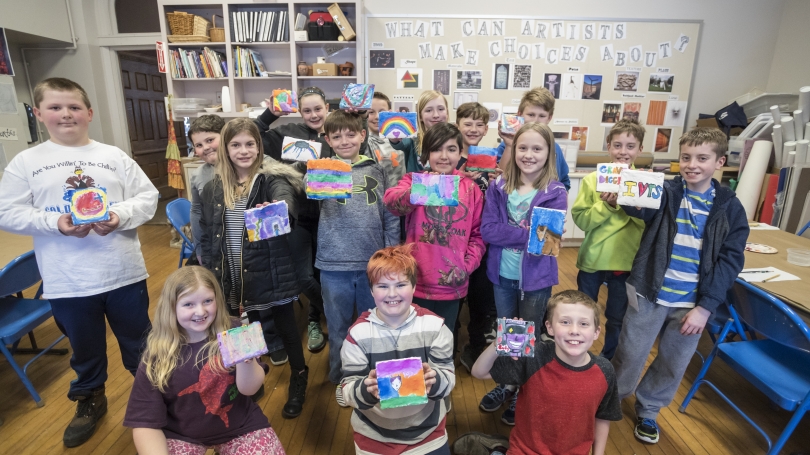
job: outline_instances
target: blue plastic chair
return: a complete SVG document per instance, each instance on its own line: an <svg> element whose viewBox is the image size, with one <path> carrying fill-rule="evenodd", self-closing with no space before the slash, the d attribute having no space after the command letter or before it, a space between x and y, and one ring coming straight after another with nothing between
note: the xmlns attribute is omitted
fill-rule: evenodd
<svg viewBox="0 0 810 455"><path fill-rule="evenodd" d="M167 217L175 230L179 233L183 241L180 254L178 268L182 267L183 260L190 258L194 251L194 245L183 232L182 227L190 223L191 219L191 203L188 199L182 198L178 198L170 202L166 205L166 211Z"/></svg>
<svg viewBox="0 0 810 455"><path fill-rule="evenodd" d="M810 228L810 221L808 221L808 223L799 231L797 233L798 236L802 236L803 233L809 228Z"/></svg>
<svg viewBox="0 0 810 455"><path fill-rule="evenodd" d="M732 319L727 321L716 343L679 410L684 413L688 405L700 386L705 383L709 386L764 437L768 445L768 455L778 454L810 406L810 328L793 310L780 300L742 280L738 279L730 294L730 311ZM788 411L795 412L775 444L761 428L713 384L704 377L715 356L719 357L733 369L761 391L775 404ZM744 323L749 330L763 338L749 341L726 342L726 336L736 321Z"/></svg>
<svg viewBox="0 0 810 455"><path fill-rule="evenodd" d="M35 401L38 407L42 407L44 403L31 382L27 375L27 368L37 359L46 353L63 355L68 353L67 349L51 349L66 336L62 335L46 348L42 349L38 348L33 334L33 330L52 316L50 302L40 299L42 292L41 284L33 300L22 297L22 291L32 287L42 280L37 265L36 259L33 251L29 251L13 260L0 271L0 319L0 349ZM14 359L13 354L37 353L21 369ZM32 349L18 349L19 342L27 332L32 343ZM7 345L12 345L10 350Z"/></svg>

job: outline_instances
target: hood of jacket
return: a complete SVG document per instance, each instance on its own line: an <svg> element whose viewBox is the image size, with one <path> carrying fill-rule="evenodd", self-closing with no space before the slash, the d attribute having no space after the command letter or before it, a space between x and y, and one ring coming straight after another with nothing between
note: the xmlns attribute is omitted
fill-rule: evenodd
<svg viewBox="0 0 810 455"><path fill-rule="evenodd" d="M269 177L284 178L293 188L297 192L302 192L306 189L303 180L303 173L300 172L292 166L278 161L269 156L265 155L261 166L258 173Z"/></svg>

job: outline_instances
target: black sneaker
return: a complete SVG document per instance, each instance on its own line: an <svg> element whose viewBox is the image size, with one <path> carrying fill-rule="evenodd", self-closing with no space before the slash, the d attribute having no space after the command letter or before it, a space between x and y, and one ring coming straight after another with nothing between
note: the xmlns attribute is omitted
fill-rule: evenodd
<svg viewBox="0 0 810 455"><path fill-rule="evenodd" d="M493 412L500 408L506 401L510 399L515 392L515 387L510 385L503 385L499 384L483 397L479 405L480 409L486 412Z"/></svg>
<svg viewBox="0 0 810 455"><path fill-rule="evenodd" d="M91 392L90 396L80 397L77 400L77 408L74 417L65 430L63 437L63 442L65 446L69 448L76 447L88 441L95 431L98 421L107 411L107 400L105 394L105 389L103 386Z"/></svg>
<svg viewBox="0 0 810 455"><path fill-rule="evenodd" d="M642 418L637 418L637 423L634 430L634 436L640 441L652 444L658 443L659 438L659 429L655 420L654 419Z"/></svg>
<svg viewBox="0 0 810 455"><path fill-rule="evenodd" d="M270 362L275 366L279 366L284 364L288 362L288 356L285 349L282 349L269 353Z"/></svg>
<svg viewBox="0 0 810 455"><path fill-rule="evenodd" d="M511 426L515 426L515 412L516 402L518 397L519 389L514 392L509 405L507 409L503 413L501 419L503 423Z"/></svg>
<svg viewBox="0 0 810 455"><path fill-rule="evenodd" d="M461 364L467 369L471 375L471 370L475 362L480 355L483 351L483 349L475 348L472 345L468 344L463 347L460 359Z"/></svg>
<svg viewBox="0 0 810 455"><path fill-rule="evenodd" d="M506 453L509 447L509 441L506 436L498 435L489 435L476 432L472 432L463 435L456 440L453 444L453 452L457 455L490 455L496 452Z"/></svg>

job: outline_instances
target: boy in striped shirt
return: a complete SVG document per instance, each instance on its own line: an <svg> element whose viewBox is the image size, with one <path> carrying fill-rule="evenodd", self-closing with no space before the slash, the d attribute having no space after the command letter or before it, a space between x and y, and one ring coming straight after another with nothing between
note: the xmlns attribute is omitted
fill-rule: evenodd
<svg viewBox="0 0 810 455"><path fill-rule="evenodd" d="M660 409L669 405L674 396L708 319L725 300L726 294L744 265L744 249L749 230L745 212L735 193L711 178L714 172L723 166L728 143L724 133L718 129L696 128L680 137L680 177L665 182L660 209L644 209L622 206L626 213L644 220L646 227L627 282L629 307L626 313L616 353L612 361L616 374L620 400L635 392L637 425L634 432L635 438L648 443L658 443L659 435L656 419ZM642 379L638 381L654 342L660 336L658 354Z"/></svg>

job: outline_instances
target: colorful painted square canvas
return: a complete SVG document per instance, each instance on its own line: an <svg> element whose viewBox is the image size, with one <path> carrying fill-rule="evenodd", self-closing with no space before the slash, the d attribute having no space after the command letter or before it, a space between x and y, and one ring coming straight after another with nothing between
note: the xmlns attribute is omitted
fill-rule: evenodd
<svg viewBox="0 0 810 455"><path fill-rule="evenodd" d="M375 85L373 84L347 84L343 91L339 105L340 109L348 109L352 108L357 109L371 109Z"/></svg>
<svg viewBox="0 0 810 455"><path fill-rule="evenodd" d="M565 219L565 211L540 207L535 207L532 212L527 252L536 255L544 255L557 257L559 254Z"/></svg>
<svg viewBox="0 0 810 455"><path fill-rule="evenodd" d="M295 92L291 90L285 90L273 90L273 110L288 113L294 113L298 112L298 107L297 96Z"/></svg>
<svg viewBox="0 0 810 455"><path fill-rule="evenodd" d="M596 184L596 191L600 192L617 193L621 188L621 173L623 169L628 169L629 165L622 163L601 163L597 165Z"/></svg>
<svg viewBox="0 0 810 455"><path fill-rule="evenodd" d="M268 352L260 322L256 321L248 325L238 327L218 333L217 337L222 357L223 365L228 368L242 361L258 357Z"/></svg>
<svg viewBox="0 0 810 455"><path fill-rule="evenodd" d="M468 155L466 167L467 171L494 172L497 167L497 149L489 147L469 146Z"/></svg>
<svg viewBox="0 0 810 455"><path fill-rule="evenodd" d="M459 176L455 175L444 175L421 173L414 173L412 183L410 200L411 204L425 206L457 206L459 202Z"/></svg>
<svg viewBox="0 0 810 455"><path fill-rule="evenodd" d="M376 369L381 409L387 409L408 406L426 404L428 400L426 391L422 360L417 357L376 362Z"/></svg>
<svg viewBox="0 0 810 455"><path fill-rule="evenodd" d="M109 206L106 190L94 187L75 190L71 197L71 209L72 221L74 225L86 224L109 220Z"/></svg>
<svg viewBox="0 0 810 455"><path fill-rule="evenodd" d="M507 318L497 318L497 329L495 349L497 354L501 356L528 357L533 357L535 353L535 344L536 340L535 331L535 323L532 321L518 320Z"/></svg>
<svg viewBox="0 0 810 455"><path fill-rule="evenodd" d="M303 161L307 161L320 158L322 145L320 142L308 141L290 137L284 137L282 144L282 153L281 158L284 160Z"/></svg>
<svg viewBox="0 0 810 455"><path fill-rule="evenodd" d="M501 128L501 132L509 134L515 134L523 126L524 122L524 118L516 115L508 114L502 114Z"/></svg>
<svg viewBox="0 0 810 455"><path fill-rule="evenodd" d="M664 174L660 173L626 169L621 172L621 185L622 187L618 193L617 204L635 207L658 209L660 206L664 182Z"/></svg>
<svg viewBox="0 0 810 455"><path fill-rule="evenodd" d="M379 112L379 129L382 137L398 139L407 138L416 136L418 131L417 122L417 116L416 112Z"/></svg>
<svg viewBox="0 0 810 455"><path fill-rule="evenodd" d="M245 225L249 241L254 242L290 233L291 231L288 208L286 201L279 201L260 208L248 209L244 211Z"/></svg>
<svg viewBox="0 0 810 455"><path fill-rule="evenodd" d="M350 198L353 184L352 181L352 170L351 165L340 160L324 158L322 159L307 161L306 188L306 194L309 199L323 200L324 199L341 199Z"/></svg>

